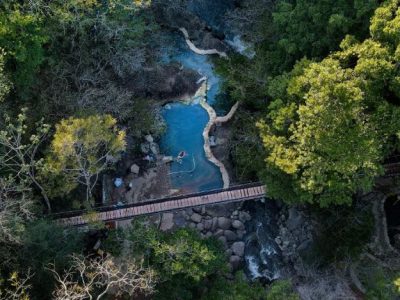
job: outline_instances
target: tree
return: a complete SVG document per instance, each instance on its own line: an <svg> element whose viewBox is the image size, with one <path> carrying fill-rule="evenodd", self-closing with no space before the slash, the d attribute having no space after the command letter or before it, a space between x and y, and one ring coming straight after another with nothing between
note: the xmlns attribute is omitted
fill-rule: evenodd
<svg viewBox="0 0 400 300"><path fill-rule="evenodd" d="M116 120L109 115L99 116L98 114L84 118L70 118L62 121L56 125L56 130L51 143L50 152L47 157L45 167L48 174L63 175L68 182L59 188L67 192L75 188L78 183L83 184L86 188L86 201L90 204L90 199L94 188L98 180L99 173L107 169L117 158L120 153L125 150L125 132L118 129L116 125Z"/></svg>
<svg viewBox="0 0 400 300"><path fill-rule="evenodd" d="M54 221L38 220L28 224L21 238L21 244L14 248L14 256L17 260L16 266L10 271L17 270L24 272L29 269L35 274L30 280L32 286L30 293L33 299L51 299L51 294L55 287L55 282L51 272L45 268L53 263L59 273L64 269L68 269L72 263L71 256L75 253L82 253L84 246L84 234L75 228L67 228L59 226Z"/></svg>
<svg viewBox="0 0 400 300"><path fill-rule="evenodd" d="M44 45L47 41L47 37L44 33L40 18L34 14L27 14L21 11L19 6L12 2L0 5L0 48L5 49L5 55L6 69L11 75L14 84L19 94L23 95L33 82L36 73L44 60Z"/></svg>
<svg viewBox="0 0 400 300"><path fill-rule="evenodd" d="M57 283L57 287L53 293L54 299L59 300L70 300L101 299L105 297L109 294L116 296L128 295L132 296L139 293L146 294L150 294L154 292L154 288L157 278L155 272L151 269L145 268L139 263L132 261L115 262L111 257L105 258L82 258L73 254L71 267L60 274L56 270L53 265L49 270L53 273Z"/></svg>
<svg viewBox="0 0 400 300"><path fill-rule="evenodd" d="M303 63L289 75L289 79L285 79L286 91L278 93L281 97L270 103L267 120L259 123L264 146L267 152L265 176L271 196L293 202L315 202L322 206L337 204L351 203L353 194L360 190L367 191L373 186L374 178L383 172L381 164L385 156L398 146L398 141L395 137L400 127L399 117L400 111L396 104L400 103L397 85L399 73L397 66L397 51L399 40L400 25L395 22L398 12L398 5L395 0L384 5L388 17L385 24L381 24L381 8L371 21L371 38L360 43L353 37L347 36L341 44L342 50L334 53L319 63Z"/></svg>
<svg viewBox="0 0 400 300"><path fill-rule="evenodd" d="M5 54L3 49L0 48L0 102L2 102L8 94L10 90L10 85L11 85L7 76L5 73L4 67L4 63L5 57L4 59Z"/></svg>
<svg viewBox="0 0 400 300"><path fill-rule="evenodd" d="M260 282L249 282L246 278L243 272L237 272L235 276L234 280L228 280L224 278L217 278L216 277L210 289L200 298L206 300L216 300L220 299L233 300L252 300L267 299L269 300L267 290Z"/></svg>
<svg viewBox="0 0 400 300"><path fill-rule="evenodd" d="M18 244L21 243L21 236L25 229L26 223L34 219L34 202L32 198L31 190L25 186L18 185L12 178L0 178L0 235L2 240L10 243L14 243Z"/></svg>
<svg viewBox="0 0 400 300"><path fill-rule="evenodd" d="M207 281L214 276L221 276L226 270L226 258L222 248L218 241L211 239L202 239L197 232L187 229L180 229L174 232L160 232L155 226L146 226L139 220L132 223L132 227L126 232L126 239L131 242L132 256L139 258L143 258L148 265L156 270L159 275L159 281L156 288L157 292L154 296L155 299L192 299L196 297L204 287Z"/></svg>
<svg viewBox="0 0 400 300"><path fill-rule="evenodd" d="M28 291L32 286L28 283L33 275L28 271L26 276L21 278L17 272L13 272L8 280L5 283L0 277L0 299L5 300L28 300L30 299Z"/></svg>
<svg viewBox="0 0 400 300"><path fill-rule="evenodd" d="M11 176L16 183L20 185L28 185L32 184L39 189L49 212L51 211L51 206L45 190L37 178L37 173L42 167L43 160L38 158L39 150L43 143L47 138L50 127L49 125L43 123L43 119L36 124L36 132L28 137L28 127L26 123L27 118L26 114L27 110L25 107L18 116L15 123L12 122L10 117L6 116L6 126L4 130L0 131L0 169L3 174Z"/></svg>

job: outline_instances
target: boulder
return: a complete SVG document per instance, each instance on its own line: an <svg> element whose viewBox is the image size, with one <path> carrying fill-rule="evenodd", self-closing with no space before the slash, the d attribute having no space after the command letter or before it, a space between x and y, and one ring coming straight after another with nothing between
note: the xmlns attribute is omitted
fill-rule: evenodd
<svg viewBox="0 0 400 300"><path fill-rule="evenodd" d="M194 213L191 215L191 220L196 223L200 223L202 219L202 216L200 214Z"/></svg>
<svg viewBox="0 0 400 300"><path fill-rule="evenodd" d="M146 134L145 139L148 143L153 143L154 141L153 137L151 136L153 135L147 135Z"/></svg>
<svg viewBox="0 0 400 300"><path fill-rule="evenodd" d="M239 213L239 220L244 223L247 221L250 221L251 219L251 217L247 212L241 211Z"/></svg>
<svg viewBox="0 0 400 300"><path fill-rule="evenodd" d="M147 143L142 143L140 146L141 152L145 154L148 154L150 151L150 145Z"/></svg>
<svg viewBox="0 0 400 300"><path fill-rule="evenodd" d="M163 213L162 216L160 227L160 228L162 231L166 231L172 229L174 225L174 221L173 220L174 216L173 213Z"/></svg>
<svg viewBox="0 0 400 300"><path fill-rule="evenodd" d="M231 248L234 254L241 257L244 255L245 245L245 243L241 241L240 241L232 244Z"/></svg>
<svg viewBox="0 0 400 300"><path fill-rule="evenodd" d="M225 230L229 229L231 226L231 220L225 217L219 217L218 220L218 227Z"/></svg>
<svg viewBox="0 0 400 300"><path fill-rule="evenodd" d="M196 224L194 223L190 223L189 226L189 228L194 229L196 228Z"/></svg>
<svg viewBox="0 0 400 300"><path fill-rule="evenodd" d="M225 230L224 233L224 235L228 241L233 241L237 239L237 236L233 231L229 230Z"/></svg>
<svg viewBox="0 0 400 300"><path fill-rule="evenodd" d="M164 163L168 163L173 161L173 157L171 156L164 156L163 155L162 160Z"/></svg>
<svg viewBox="0 0 400 300"><path fill-rule="evenodd" d="M218 219L217 217L213 217L212 221L212 225L211 230L213 231L217 230L218 226Z"/></svg>
<svg viewBox="0 0 400 300"><path fill-rule="evenodd" d="M245 230L237 230L236 232L238 239L243 239L244 236L246 232Z"/></svg>
<svg viewBox="0 0 400 300"><path fill-rule="evenodd" d="M203 223L198 223L197 226L197 230L202 231L204 230L204 226Z"/></svg>
<svg viewBox="0 0 400 300"><path fill-rule="evenodd" d="M213 221L211 220L205 220L204 223L204 227L206 230L210 230L212 227L212 225Z"/></svg>
<svg viewBox="0 0 400 300"><path fill-rule="evenodd" d="M238 230L244 230L245 228L244 224L242 222L238 220L234 220L232 223L232 227Z"/></svg>
<svg viewBox="0 0 400 300"><path fill-rule="evenodd" d="M160 151L159 152L159 147L156 143L152 143L150 144L150 148L151 152L155 155L158 155Z"/></svg>
<svg viewBox="0 0 400 300"><path fill-rule="evenodd" d="M230 263L233 270L237 270L240 266L241 262L241 257L236 255L232 255L229 260Z"/></svg>
<svg viewBox="0 0 400 300"><path fill-rule="evenodd" d="M132 164L130 168L131 173L138 174L139 174L140 168L137 164Z"/></svg>
<svg viewBox="0 0 400 300"><path fill-rule="evenodd" d="M232 212L236 206L235 205L237 204L233 203L227 203L222 205L218 205L208 206L206 209L206 213L211 216L214 217L230 217Z"/></svg>
<svg viewBox="0 0 400 300"><path fill-rule="evenodd" d="M227 240L225 236L222 236L218 237L218 239L224 246L224 248L227 248Z"/></svg>
<svg viewBox="0 0 400 300"><path fill-rule="evenodd" d="M200 214L202 210L201 206L196 206L198 207L194 207L191 209L195 212Z"/></svg>
<svg viewBox="0 0 400 300"><path fill-rule="evenodd" d="M223 236L224 232L224 230L220 229L218 229L214 234L214 236L218 238L218 237Z"/></svg>
<svg viewBox="0 0 400 300"><path fill-rule="evenodd" d="M286 221L286 225L289 230L294 230L301 227L304 222L304 218L301 215L296 209L296 208L293 207L289 209L289 215L287 220Z"/></svg>
<svg viewBox="0 0 400 300"><path fill-rule="evenodd" d="M213 235L212 232L208 231L207 233L206 231L205 237L208 238L209 238Z"/></svg>

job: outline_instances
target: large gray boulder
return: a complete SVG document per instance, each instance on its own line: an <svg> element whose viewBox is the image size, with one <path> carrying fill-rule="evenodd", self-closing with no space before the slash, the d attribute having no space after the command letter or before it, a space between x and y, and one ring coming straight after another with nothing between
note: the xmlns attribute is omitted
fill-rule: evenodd
<svg viewBox="0 0 400 300"><path fill-rule="evenodd" d="M225 217L219 217L218 220L218 227L225 230L229 229L231 226L231 220L229 218Z"/></svg>
<svg viewBox="0 0 400 300"><path fill-rule="evenodd" d="M191 220L194 222L198 223L201 222L202 218L202 216L196 213L193 213L191 216Z"/></svg>
<svg viewBox="0 0 400 300"><path fill-rule="evenodd" d="M239 217L240 221L244 223L244 222L249 221L251 220L251 216L246 212L242 211L239 212Z"/></svg>
<svg viewBox="0 0 400 300"><path fill-rule="evenodd" d="M237 270L240 266L241 262L241 257L236 255L232 255L229 260L230 263L233 270Z"/></svg>
<svg viewBox="0 0 400 300"><path fill-rule="evenodd" d="M218 240L223 244L224 248L227 248L227 240L225 236L222 236L218 237Z"/></svg>
<svg viewBox="0 0 400 300"><path fill-rule="evenodd" d="M238 230L244 230L245 228L244 224L242 222L238 220L234 220L232 223L232 227Z"/></svg>
<svg viewBox="0 0 400 300"><path fill-rule="evenodd" d="M204 222L204 227L206 230L210 230L212 227L213 221L210 219L206 220Z"/></svg>
<svg viewBox="0 0 400 300"><path fill-rule="evenodd" d="M293 207L289 209L289 215L287 220L286 221L286 225L289 230L291 230L291 231L301 227L304 222L304 219L297 209L294 207Z"/></svg>
<svg viewBox="0 0 400 300"><path fill-rule="evenodd" d="M237 236L233 231L229 230L225 230L224 232L224 236L226 237L228 241L233 241L237 240Z"/></svg>
<svg viewBox="0 0 400 300"><path fill-rule="evenodd" d="M232 244L231 248L234 254L238 256L243 257L245 248L245 243L241 241L240 241Z"/></svg>

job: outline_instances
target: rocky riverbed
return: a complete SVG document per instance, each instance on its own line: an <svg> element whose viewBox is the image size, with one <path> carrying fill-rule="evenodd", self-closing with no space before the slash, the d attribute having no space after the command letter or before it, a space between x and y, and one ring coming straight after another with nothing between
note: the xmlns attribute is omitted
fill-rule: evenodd
<svg viewBox="0 0 400 300"><path fill-rule="evenodd" d="M169 213L163 213L159 223L160 229L165 231L183 227L188 227L198 231L203 238L214 237L221 242L229 259L231 270L234 271L243 266L244 259L246 228L246 223L252 220L248 211L242 208L242 203L231 203L218 205L197 207Z"/></svg>

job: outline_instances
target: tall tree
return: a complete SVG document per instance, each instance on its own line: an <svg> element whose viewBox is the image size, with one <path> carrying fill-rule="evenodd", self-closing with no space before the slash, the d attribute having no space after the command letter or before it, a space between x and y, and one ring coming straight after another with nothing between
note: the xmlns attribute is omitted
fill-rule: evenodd
<svg viewBox="0 0 400 300"><path fill-rule="evenodd" d="M280 94L284 99L277 99L270 104L267 120L259 123L261 134L267 153L266 179L272 196L290 201L316 202L322 205L350 203L353 194L359 190L366 191L372 187L375 177L383 172L381 162L385 156L399 144L394 138L400 128L399 115L400 117L398 85L399 71L397 64L400 30L398 0L392 0L378 9L371 22L371 38L359 44L354 37L348 36L341 44L342 50L334 53L320 63L302 64L284 82L287 90ZM292 188L284 190L288 185Z"/></svg>
<svg viewBox="0 0 400 300"><path fill-rule="evenodd" d="M90 204L93 189L97 183L99 174L111 166L117 159L120 153L125 150L125 132L118 129L116 125L116 120L109 115L94 115L86 118L70 118L62 121L56 125L56 131L52 139L50 152L46 159L45 168L48 174L62 177L65 181L61 182L60 190L64 192L68 192L74 188L80 183L86 187L86 201Z"/></svg>
<svg viewBox="0 0 400 300"><path fill-rule="evenodd" d="M28 131L26 110L24 107L14 123L10 117L6 116L6 125L4 129L0 131L0 171L6 176L11 176L17 184L24 185L33 185L40 191L48 210L51 211L51 206L46 192L39 180L37 174L41 169L43 164L43 160L39 158L39 152L40 148L47 137L50 127L41 120L36 125L36 132L30 135Z"/></svg>

